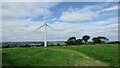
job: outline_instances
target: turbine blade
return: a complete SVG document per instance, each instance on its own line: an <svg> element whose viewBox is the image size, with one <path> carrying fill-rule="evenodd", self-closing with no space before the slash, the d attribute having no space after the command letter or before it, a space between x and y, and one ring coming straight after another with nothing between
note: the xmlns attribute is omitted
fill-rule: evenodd
<svg viewBox="0 0 120 68"><path fill-rule="evenodd" d="M52 29L56 31L56 30L59 31L64 31L60 29L56 29L48 25L45 25Z"/></svg>
<svg viewBox="0 0 120 68"><path fill-rule="evenodd" d="M37 29L35 30L37 30L41 29L44 25L41 26Z"/></svg>
<svg viewBox="0 0 120 68"><path fill-rule="evenodd" d="M49 28L56 29L48 25L45 26L48 26Z"/></svg>

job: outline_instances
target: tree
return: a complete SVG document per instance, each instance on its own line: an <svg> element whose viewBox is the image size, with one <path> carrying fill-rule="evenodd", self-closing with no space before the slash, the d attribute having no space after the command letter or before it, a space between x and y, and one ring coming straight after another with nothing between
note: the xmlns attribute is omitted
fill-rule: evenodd
<svg viewBox="0 0 120 68"><path fill-rule="evenodd" d="M76 45L76 37L70 37L65 43L68 45Z"/></svg>
<svg viewBox="0 0 120 68"><path fill-rule="evenodd" d="M91 40L93 40L93 43L104 43L110 39L105 38L107 37L101 36L97 36L99 37L95 37Z"/></svg>
<svg viewBox="0 0 120 68"><path fill-rule="evenodd" d="M83 44L83 40L81 39L77 39L76 41L77 45L79 45Z"/></svg>
<svg viewBox="0 0 120 68"><path fill-rule="evenodd" d="M98 36L98 37L101 41L101 43L104 43L108 41L110 39L105 38L107 37L102 36Z"/></svg>
<svg viewBox="0 0 120 68"><path fill-rule="evenodd" d="M86 35L82 37L82 39L86 44L90 38L90 36Z"/></svg>
<svg viewBox="0 0 120 68"><path fill-rule="evenodd" d="M95 37L92 39L93 43L101 43L101 40L97 37Z"/></svg>
<svg viewBox="0 0 120 68"><path fill-rule="evenodd" d="M76 41L76 37L71 37L67 40L70 41Z"/></svg>

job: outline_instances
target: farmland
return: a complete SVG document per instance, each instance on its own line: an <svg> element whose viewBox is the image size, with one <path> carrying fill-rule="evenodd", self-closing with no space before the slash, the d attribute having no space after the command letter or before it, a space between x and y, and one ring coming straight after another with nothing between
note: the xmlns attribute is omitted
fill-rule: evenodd
<svg viewBox="0 0 120 68"><path fill-rule="evenodd" d="M117 63L118 53L118 44L104 44L100 45L90 45L74 46L53 46L45 47L29 48L3 48L2 54L3 56L2 62L3 60L3 66L117 66L118 62Z"/></svg>

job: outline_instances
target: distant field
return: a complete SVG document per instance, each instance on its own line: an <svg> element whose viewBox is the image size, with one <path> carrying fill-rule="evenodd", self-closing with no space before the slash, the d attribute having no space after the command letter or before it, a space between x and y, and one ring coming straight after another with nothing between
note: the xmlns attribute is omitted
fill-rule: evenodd
<svg viewBox="0 0 120 68"><path fill-rule="evenodd" d="M91 46L87 45L83 46L55 46L44 48L46 47L30 48L3 48L3 66L106 66L110 65L113 66L117 66L118 62L117 64L118 52L118 47L117 49L118 45L116 44L112 45L101 45Z"/></svg>

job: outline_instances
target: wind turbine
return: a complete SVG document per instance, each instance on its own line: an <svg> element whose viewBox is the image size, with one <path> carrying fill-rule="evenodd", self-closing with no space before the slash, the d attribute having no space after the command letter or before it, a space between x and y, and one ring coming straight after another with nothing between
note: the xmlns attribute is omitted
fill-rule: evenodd
<svg viewBox="0 0 120 68"><path fill-rule="evenodd" d="M48 26L45 15L44 16L44 24L37 29L38 30L42 28L43 26L44 28L44 47L47 47L47 27L51 28L53 27Z"/></svg>

